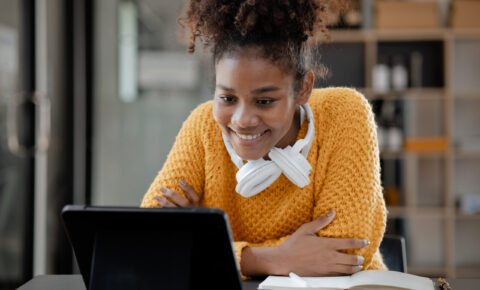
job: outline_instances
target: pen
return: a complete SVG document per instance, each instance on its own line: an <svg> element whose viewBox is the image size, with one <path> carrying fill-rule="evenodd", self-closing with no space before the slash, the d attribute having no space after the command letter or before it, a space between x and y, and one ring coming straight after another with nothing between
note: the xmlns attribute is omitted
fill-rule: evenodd
<svg viewBox="0 0 480 290"><path fill-rule="evenodd" d="M290 279L295 282L298 286L305 287L309 287L309 284L304 279L292 272L290 272L289 275Z"/></svg>

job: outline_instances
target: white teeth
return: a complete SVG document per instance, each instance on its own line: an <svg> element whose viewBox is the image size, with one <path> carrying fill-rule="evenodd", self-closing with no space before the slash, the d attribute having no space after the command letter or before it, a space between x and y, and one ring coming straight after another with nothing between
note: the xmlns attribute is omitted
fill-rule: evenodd
<svg viewBox="0 0 480 290"><path fill-rule="evenodd" d="M237 136L241 139L246 140L252 140L257 138L261 136L262 134L262 133L254 135L243 135L235 132Z"/></svg>

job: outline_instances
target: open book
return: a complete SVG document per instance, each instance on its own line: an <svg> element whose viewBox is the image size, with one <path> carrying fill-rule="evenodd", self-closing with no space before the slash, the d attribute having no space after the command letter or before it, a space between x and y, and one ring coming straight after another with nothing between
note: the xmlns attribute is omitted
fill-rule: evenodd
<svg viewBox="0 0 480 290"><path fill-rule="evenodd" d="M304 284L289 277L281 276L270 276L259 285L259 289L285 290L290 289L378 289L402 289L425 290L434 290L434 284L431 279L410 274L400 272L380 270L368 270L359 272L350 276L324 277L302 277Z"/></svg>

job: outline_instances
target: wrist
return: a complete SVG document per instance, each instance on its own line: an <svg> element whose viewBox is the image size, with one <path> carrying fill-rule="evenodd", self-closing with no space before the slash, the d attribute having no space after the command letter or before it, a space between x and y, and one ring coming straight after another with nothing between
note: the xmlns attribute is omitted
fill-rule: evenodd
<svg viewBox="0 0 480 290"><path fill-rule="evenodd" d="M247 276L264 275L288 275L288 273L284 273L280 257L281 253L278 246L273 246L269 247L265 246L261 246L259 247L247 247L243 249L242 254L241 265L242 273Z"/></svg>

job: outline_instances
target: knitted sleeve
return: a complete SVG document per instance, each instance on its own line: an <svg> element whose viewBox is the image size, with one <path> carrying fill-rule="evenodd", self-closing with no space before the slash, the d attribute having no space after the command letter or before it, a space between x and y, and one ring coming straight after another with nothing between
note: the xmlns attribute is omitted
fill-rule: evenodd
<svg viewBox="0 0 480 290"><path fill-rule="evenodd" d="M162 168L150 186L141 203L141 207L159 207L160 205L154 196L161 195L158 189L164 187L175 191L185 196L183 191L178 184L178 180L181 179L188 183L197 192L201 198L203 194L205 177L205 154L202 139L203 125L208 117L211 115L211 107L206 103L199 106L194 110L183 124L177 136L174 144Z"/></svg>
<svg viewBox="0 0 480 290"><path fill-rule="evenodd" d="M325 146L329 151L325 152L328 162L318 162L317 173L325 177L316 179L314 218L324 215L331 209L336 209L336 216L332 223L318 233L320 236L365 239L372 243L365 248L348 250L345 253L361 255L365 258L364 270L373 269L385 269L378 249L383 236L386 224L386 212L380 179L380 173L379 154L374 117L370 105L364 97L353 90L344 89L332 99L325 113L331 123Z"/></svg>

